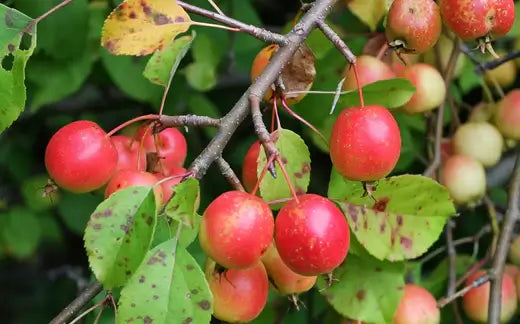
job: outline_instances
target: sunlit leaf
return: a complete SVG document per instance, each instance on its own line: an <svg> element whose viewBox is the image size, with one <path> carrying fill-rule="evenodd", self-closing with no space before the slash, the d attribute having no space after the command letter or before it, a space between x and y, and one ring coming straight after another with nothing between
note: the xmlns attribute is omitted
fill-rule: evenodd
<svg viewBox="0 0 520 324"><path fill-rule="evenodd" d="M386 11L386 4L385 0L351 0L346 2L350 10L373 31L376 29L378 23L384 15Z"/></svg>
<svg viewBox="0 0 520 324"><path fill-rule="evenodd" d="M438 238L448 218L455 215L455 208L447 190L432 179L417 175L407 175L392 177L379 181L376 185L376 190L372 193L373 199L366 195L361 182L347 181L337 171L333 170L328 192L329 198L337 200L347 219L351 229L360 243L372 255L381 260L385 259L395 261L414 258L423 254Z"/></svg>
<svg viewBox="0 0 520 324"><path fill-rule="evenodd" d="M102 35L102 44L112 55L147 55L164 48L179 34L187 31L191 24L190 18L183 8L178 5L175 0L126 0L117 7L109 16L105 22Z"/></svg>

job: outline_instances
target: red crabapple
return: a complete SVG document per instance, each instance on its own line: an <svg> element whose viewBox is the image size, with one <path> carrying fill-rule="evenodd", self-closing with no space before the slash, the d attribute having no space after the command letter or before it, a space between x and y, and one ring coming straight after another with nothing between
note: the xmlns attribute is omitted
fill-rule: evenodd
<svg viewBox="0 0 520 324"><path fill-rule="evenodd" d="M404 293L400 301L398 308L393 317L393 324L414 324L418 323L427 324L436 324L440 323L440 312L435 299L429 291L420 286L412 284L405 284Z"/></svg>
<svg viewBox="0 0 520 324"><path fill-rule="evenodd" d="M475 203L484 196L486 189L486 177L484 168L480 162L469 156L460 154L452 156L446 160L442 168L441 182L448 190L455 203L464 205L465 204L471 205Z"/></svg>
<svg viewBox="0 0 520 324"><path fill-rule="evenodd" d="M105 198L107 198L113 193L124 188L135 186L153 186L157 183L158 179L152 174L148 172L143 171L131 170L120 170L114 175L108 184L105 191ZM162 205L163 199L163 193L162 189L160 185L154 187L154 191L156 203L157 207L158 206Z"/></svg>

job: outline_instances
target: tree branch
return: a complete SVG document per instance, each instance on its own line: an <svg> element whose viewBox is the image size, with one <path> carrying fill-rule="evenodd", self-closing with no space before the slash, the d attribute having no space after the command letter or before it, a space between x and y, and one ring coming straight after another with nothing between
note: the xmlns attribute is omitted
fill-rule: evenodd
<svg viewBox="0 0 520 324"><path fill-rule="evenodd" d="M340 53L344 55L349 63L354 64L356 63L356 57L345 43L337 34L333 29L322 20L317 22L319 28L322 32L335 46L340 52Z"/></svg>
<svg viewBox="0 0 520 324"><path fill-rule="evenodd" d="M255 96L260 100L266 91L275 81L284 65L289 61L319 20L323 19L328 13L337 0L317 0L312 7L303 17L300 22L296 24L291 32L285 36L287 42L272 57L269 63L261 74L242 96L231 110L220 121L220 130L203 151L193 162L190 167L190 170L197 179L202 178L211 164L222 155L222 152L237 128L247 116L249 111L249 100L251 96ZM179 5L183 2L178 1Z"/></svg>
<svg viewBox="0 0 520 324"><path fill-rule="evenodd" d="M221 173L228 182L232 185L235 190L241 191L245 191L239 179L228 163L228 162L223 159L225 158L219 157L216 161L218 167Z"/></svg>
<svg viewBox="0 0 520 324"><path fill-rule="evenodd" d="M492 60L478 64L475 68L475 72L480 74L485 72L486 70L490 70L494 69L507 62L516 58L520 57L520 50L516 50L516 51L509 52L508 54L501 57L497 59Z"/></svg>
<svg viewBox="0 0 520 324"><path fill-rule="evenodd" d="M177 0L177 4L183 8L187 11L213 20L224 24L231 27L238 28L242 31L252 36L265 42L271 43L275 43L281 45L287 44L287 40L285 36L275 33L259 27L241 22L237 20L224 15L201 8L187 3L183 1Z"/></svg>
<svg viewBox="0 0 520 324"><path fill-rule="evenodd" d="M496 252L493 258L493 264L490 271L491 275L491 281L488 323L493 324L500 324L502 282L502 278L505 264L514 228L514 224L519 218L520 186L520 153L518 153L517 158L509 191L508 204L508 209L505 216Z"/></svg>
<svg viewBox="0 0 520 324"><path fill-rule="evenodd" d="M221 120L205 116L191 115L185 115L173 116L161 115L157 118L161 125L160 129L172 127L188 126L201 127L205 126L210 127L220 127L220 121Z"/></svg>
<svg viewBox="0 0 520 324"><path fill-rule="evenodd" d="M95 281L86 288L85 290L81 292L79 296L75 299L60 312L49 324L63 324L67 323L78 313L97 295L102 291L102 285L99 281Z"/></svg>
<svg viewBox="0 0 520 324"><path fill-rule="evenodd" d="M457 292L452 295L446 297L439 300L437 304L438 307L441 308L452 302L454 300L464 295L472 289L480 286L486 283L490 280L490 274L486 274L474 280L470 285L469 285Z"/></svg>

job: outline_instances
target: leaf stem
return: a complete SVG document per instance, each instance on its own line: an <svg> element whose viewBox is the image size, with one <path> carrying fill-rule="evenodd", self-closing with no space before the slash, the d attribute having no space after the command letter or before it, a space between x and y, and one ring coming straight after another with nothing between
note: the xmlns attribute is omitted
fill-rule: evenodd
<svg viewBox="0 0 520 324"><path fill-rule="evenodd" d="M72 0L65 0L60 3L46 12L40 16L31 21L22 31L22 35L24 33L30 32L29 31L32 27L58 10L63 7L72 2Z"/></svg>

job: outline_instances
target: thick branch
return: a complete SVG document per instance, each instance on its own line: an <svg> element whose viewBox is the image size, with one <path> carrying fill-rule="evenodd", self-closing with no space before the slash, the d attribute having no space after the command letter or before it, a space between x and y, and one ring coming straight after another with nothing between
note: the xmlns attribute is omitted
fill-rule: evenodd
<svg viewBox="0 0 520 324"><path fill-rule="evenodd" d="M332 28L323 21L318 21L318 27L322 32L335 46L346 58L351 64L355 64L356 60L356 56L354 55L346 44L337 34Z"/></svg>
<svg viewBox="0 0 520 324"><path fill-rule="evenodd" d="M490 70L494 69L507 62L516 58L520 57L520 50L516 50L509 53L497 59L492 60L478 64L475 68L475 72L479 73L483 73L486 70Z"/></svg>
<svg viewBox="0 0 520 324"><path fill-rule="evenodd" d="M263 72L242 96L228 114L221 119L221 125L220 130L203 151L193 162L190 168L194 176L199 179L203 177L209 167L221 154L234 132L247 116L249 111L249 99L251 95L261 98L270 85L274 83L284 65L289 61L314 27L317 21L323 19L328 13L337 0L317 0L311 9L305 14L301 20L286 37L287 41L286 45L281 47L273 56Z"/></svg>
<svg viewBox="0 0 520 324"><path fill-rule="evenodd" d="M81 292L79 296L75 299L60 312L49 324L60 324L69 323L71 319L83 309L96 295L102 291L102 285L99 281L95 281L83 291Z"/></svg>
<svg viewBox="0 0 520 324"><path fill-rule="evenodd" d="M161 124L161 128L188 126L200 127L204 126L211 127L220 127L220 121L221 120L205 116L191 115L186 115L172 116L162 115L157 119Z"/></svg>
<svg viewBox="0 0 520 324"><path fill-rule="evenodd" d="M501 231L497 248L493 260L493 265L490 271L491 273L491 288L489 304L489 310L488 323L492 324L496 324L500 323L501 298L502 284L502 278L505 264L514 228L514 224L519 218L520 186L520 152L517 156L517 158L509 191L508 204L508 209L505 215L503 226Z"/></svg>
<svg viewBox="0 0 520 324"><path fill-rule="evenodd" d="M238 28L243 32L251 35L256 38L269 43L275 43L281 45L285 45L287 42L285 36L248 24L239 21L224 15L204 9L198 7L187 3L183 1L178 0L177 3L179 5L187 11L196 14L213 20L224 24L231 27Z"/></svg>

